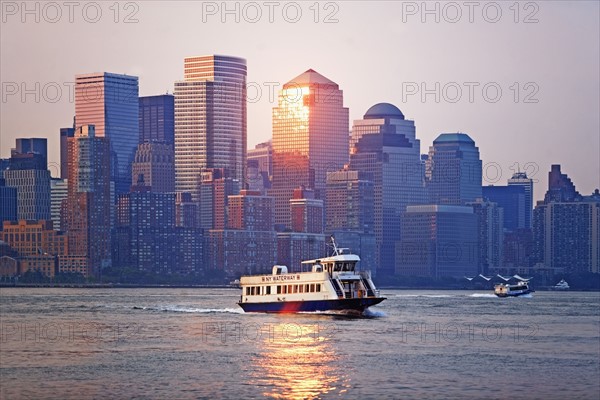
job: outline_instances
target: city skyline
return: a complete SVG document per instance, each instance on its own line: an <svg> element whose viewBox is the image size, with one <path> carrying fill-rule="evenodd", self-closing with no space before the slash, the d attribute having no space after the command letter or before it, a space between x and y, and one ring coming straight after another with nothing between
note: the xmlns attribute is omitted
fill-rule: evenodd
<svg viewBox="0 0 600 400"><path fill-rule="evenodd" d="M286 80L300 71L313 68L338 83L344 90L351 121L359 119L370 106L379 102L388 102L399 107L417 125L417 134L426 149L441 132L468 132L478 144L484 166L484 184L502 184L520 168L536 178L534 202L541 199L547 178L543 172L552 164L559 163L574 177L582 193L590 193L600 185L598 98L598 3L590 2L572 8L565 2L541 3L532 23L524 23L529 10L522 9L516 24L514 10L503 4L502 20L490 23L477 11L470 23L465 9L461 20L453 24L441 10L438 23L432 15L408 14L403 2L396 4L372 3L338 3L333 23L324 23L324 18L332 13L320 4L319 22L315 24L313 12L303 5L303 18L296 23L288 22L277 12L272 23L266 20L266 11L261 21L250 23L242 16L237 24L232 16L223 23L220 15L203 15L201 3L192 5L176 26L169 24L174 11L168 6L151 3L139 4L135 17L140 23L114 23L112 10L105 9L102 20L95 24L88 23L77 13L73 24L66 20L52 24L41 18L40 22L22 23L19 15L7 17L2 26L1 64L3 88L0 157L7 157L16 137L48 137L49 160L53 175L58 175L58 128L69 126L73 115L68 89L76 74L88 71L109 71L139 76L141 96L173 93L174 82L181 79L181 59L192 54L227 54L245 58L248 62L248 148L269 139L272 133L271 110L276 104L276 94ZM36 58L67 57L72 45L78 46L78 57L70 62L51 64L35 62ZM487 82L502 89L502 98L494 103L483 98L480 90ZM128 46L115 38L128 34L134 44L149 39L162 53L158 60L146 45ZM219 32L209 44L194 44L176 38L209 35ZM356 30L361 20L375 20L380 22L370 31ZM26 94L23 103L21 88L34 90L36 81L40 87L39 103L33 94ZM477 83L473 102L468 101L468 81ZM394 55L389 44L396 42L402 47L402 56ZM452 103L456 86L462 89L463 99ZM70 33L73 27L79 27L80 37L74 39ZM272 29L281 30L280 38L266 34ZM55 101L55 88L62 89L62 97ZM101 31L109 40L92 39ZM93 46L82 46L83 40L92 40ZM578 21L578 29L571 29L573 19ZM129 14L121 9L120 22ZM198 24L186 23L194 18L203 22ZM242 31L245 37L243 42L236 40ZM21 45L30 51L20 52ZM556 57L557 46L562 56ZM563 141L567 131L569 142ZM47 46L49 40L58 44Z"/></svg>

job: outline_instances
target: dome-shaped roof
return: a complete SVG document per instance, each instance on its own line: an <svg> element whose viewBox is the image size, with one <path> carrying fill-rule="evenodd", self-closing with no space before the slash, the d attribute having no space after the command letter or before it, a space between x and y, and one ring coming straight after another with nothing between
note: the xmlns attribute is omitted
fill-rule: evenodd
<svg viewBox="0 0 600 400"><path fill-rule="evenodd" d="M378 103L369 108L365 114L363 118L366 119L391 118L403 119L405 118L402 112L395 106L389 103Z"/></svg>

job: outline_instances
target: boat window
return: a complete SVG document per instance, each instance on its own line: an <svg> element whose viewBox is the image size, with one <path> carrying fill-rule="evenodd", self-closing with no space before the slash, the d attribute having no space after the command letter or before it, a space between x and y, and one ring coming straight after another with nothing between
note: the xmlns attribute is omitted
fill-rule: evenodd
<svg viewBox="0 0 600 400"><path fill-rule="evenodd" d="M281 294L281 285L277 285L277 294Z"/></svg>
<svg viewBox="0 0 600 400"><path fill-rule="evenodd" d="M246 287L246 295L250 295L250 287Z"/></svg>
<svg viewBox="0 0 600 400"><path fill-rule="evenodd" d="M251 287L250 290L250 295L254 295L255 293L255 287Z"/></svg>
<svg viewBox="0 0 600 400"><path fill-rule="evenodd" d="M288 286L284 285L282 287L282 292L283 294L287 294L287 287Z"/></svg>
<svg viewBox="0 0 600 400"><path fill-rule="evenodd" d="M315 286L314 284L310 284L310 292L315 292Z"/></svg>
<svg viewBox="0 0 600 400"><path fill-rule="evenodd" d="M320 284L316 284L316 292L320 292L321 290L321 286Z"/></svg>
<svg viewBox="0 0 600 400"><path fill-rule="evenodd" d="M299 293L304 293L304 285L299 285Z"/></svg>
<svg viewBox="0 0 600 400"><path fill-rule="evenodd" d="M334 271L340 271L341 268L341 264L339 263L335 263L334 266Z"/></svg>
<svg viewBox="0 0 600 400"><path fill-rule="evenodd" d="M266 293L264 294L269 295L271 294L271 286L266 286Z"/></svg>
<svg viewBox="0 0 600 400"><path fill-rule="evenodd" d="M307 285L306 283L305 288L305 292L308 293L310 288L308 283Z"/></svg>
<svg viewBox="0 0 600 400"><path fill-rule="evenodd" d="M293 293L298 293L298 285L293 285Z"/></svg>
<svg viewBox="0 0 600 400"><path fill-rule="evenodd" d="M293 285L288 285L288 294L292 294L293 292Z"/></svg>

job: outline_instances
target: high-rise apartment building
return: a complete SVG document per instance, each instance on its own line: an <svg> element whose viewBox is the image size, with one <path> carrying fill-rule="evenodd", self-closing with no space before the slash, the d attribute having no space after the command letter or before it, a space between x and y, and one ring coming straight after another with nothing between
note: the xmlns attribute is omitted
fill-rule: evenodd
<svg viewBox="0 0 600 400"><path fill-rule="evenodd" d="M111 148L111 163L112 179L115 183L116 194L128 192L131 185L131 167L139 140L139 94L138 77L104 72L80 75L76 75L75 86L75 129L89 125L95 125L95 134L97 138L105 137L109 139Z"/></svg>
<svg viewBox="0 0 600 400"><path fill-rule="evenodd" d="M374 214L373 210L374 196L374 187L372 179L372 175L365 172L349 170L342 170L334 172L327 173L326 208L326 232L331 232L337 230L345 230L369 233L374 231Z"/></svg>
<svg viewBox="0 0 600 400"><path fill-rule="evenodd" d="M52 220L54 229L58 230L58 231L62 230L61 221L61 215L63 207L63 202L67 200L68 194L68 179L62 179L52 178L51 181L51 191L50 195L51 199L51 220Z"/></svg>
<svg viewBox="0 0 600 400"><path fill-rule="evenodd" d="M228 218L227 229L234 229L258 231L273 231L273 198L267 196L263 196L260 192L245 190L241 190L238 195L232 195L228 196Z"/></svg>
<svg viewBox="0 0 600 400"><path fill-rule="evenodd" d="M292 197L294 189L301 186L314 190L316 199L325 200L326 173L341 169L348 161L348 109L343 104L343 93L337 83L310 69L283 85L283 89L279 92L278 106L273 109L273 179L270 194L275 197L275 223L287 227L291 225L289 201Z"/></svg>
<svg viewBox="0 0 600 400"><path fill-rule="evenodd" d="M548 181L548 187L544 201L538 202L533 214L534 254L534 262L554 273L561 273L600 272L600 193L597 188L591 196L583 196L576 190L575 186L569 177L561 172L561 165L552 165Z"/></svg>
<svg viewBox="0 0 600 400"><path fill-rule="evenodd" d="M201 171L200 180L200 227L204 229L225 229L227 221L227 204L229 196L239 193L240 189L240 182L228 176L226 169L205 169Z"/></svg>
<svg viewBox="0 0 600 400"><path fill-rule="evenodd" d="M301 232L322 234L324 229L324 204L323 200L316 199L313 190L308 190L302 187L294 189L292 197L289 201L291 220L291 230L295 232Z"/></svg>
<svg viewBox="0 0 600 400"><path fill-rule="evenodd" d="M194 202L200 203L200 180L202 169L216 168L225 170L228 177L244 183L245 174L247 138L246 95L246 60L236 57L213 55L196 57L187 57L184 61L184 80L175 82L175 155L176 191L190 193Z"/></svg>
<svg viewBox="0 0 600 400"><path fill-rule="evenodd" d="M68 138L68 192L64 216L61 222L61 228L67 231L69 243L69 255L74 256L85 257L87 262L87 275L100 276L102 267L111 265L111 207L112 201L110 179L110 146L108 138L96 135L93 125L79 127L72 138Z"/></svg>

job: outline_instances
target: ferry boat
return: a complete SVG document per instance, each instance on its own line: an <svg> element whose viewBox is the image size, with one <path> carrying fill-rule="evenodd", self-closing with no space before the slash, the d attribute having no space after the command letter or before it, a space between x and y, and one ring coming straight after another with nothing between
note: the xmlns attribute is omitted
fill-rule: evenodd
<svg viewBox="0 0 600 400"><path fill-rule="evenodd" d="M356 263L361 260L358 255L345 252L349 249L338 248L332 237L333 255L325 258L303 261L302 266L303 272L289 272L287 266L279 265L273 266L272 274L263 275L243 276L239 279L242 292L238 305L246 312L286 313L323 311L350 312L360 313L369 307L385 300L372 282L370 271L356 271Z"/></svg>
<svg viewBox="0 0 600 400"><path fill-rule="evenodd" d="M562 280L552 287L551 286L551 290L560 291L565 291L570 289L570 287L568 283L563 279L560 279Z"/></svg>
<svg viewBox="0 0 600 400"><path fill-rule="evenodd" d="M495 293L498 297L514 297L523 295L528 294L535 291L529 287L528 282L522 281L515 284L505 284L503 283L495 285L494 289Z"/></svg>

